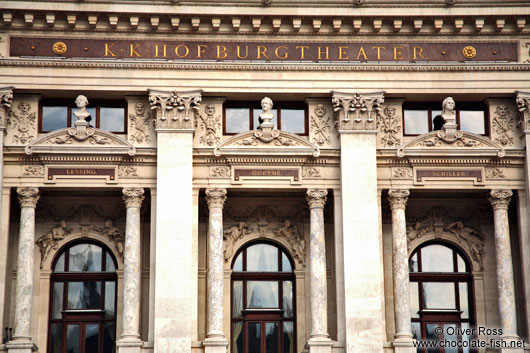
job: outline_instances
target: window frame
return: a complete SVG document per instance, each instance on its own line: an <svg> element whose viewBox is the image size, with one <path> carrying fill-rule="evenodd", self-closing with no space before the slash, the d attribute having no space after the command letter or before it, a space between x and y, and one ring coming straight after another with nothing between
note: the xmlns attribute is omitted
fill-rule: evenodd
<svg viewBox="0 0 530 353"><path fill-rule="evenodd" d="M261 109L259 102L253 101L228 101L223 104L223 135L231 136L247 131L235 132L226 132L226 108L247 108L249 111L249 132L258 128L254 124L254 109ZM275 129L281 130L281 109L299 109L304 111L304 133L293 133L300 136L309 136L308 109L307 103L292 101L279 101L275 102L272 109L276 109L277 113L277 119L278 123Z"/></svg>
<svg viewBox="0 0 530 353"><path fill-rule="evenodd" d="M110 323L114 325L114 346L116 341L117 326L118 288L117 261L115 255L105 244L89 239L80 239L66 244L57 251L53 260L51 268L48 308L48 323L46 344L48 352L52 352L52 328L53 324L61 324L62 335L61 340L62 353L66 351L66 345L67 335L65 333L69 325L79 325L80 329L80 343L83 342L86 336L86 325L91 324L96 324L100 325L98 329L98 350L104 353L104 340L105 324ZM110 258L114 265L114 271L82 272L69 272L69 251L73 246L84 244L96 245L102 249L101 270L106 268L107 254L110 254ZM89 282L92 281L101 283L100 300L100 309L68 309L68 283L73 282ZM105 282L114 282L114 316L111 318L105 317ZM63 283L62 294L63 303L61 311L63 314L61 319L53 318L54 283ZM64 271L55 272L56 264L64 254ZM79 350L83 351L82 346Z"/></svg>
<svg viewBox="0 0 530 353"><path fill-rule="evenodd" d="M116 134L127 135L128 131L128 125L127 121L128 113L128 106L126 100L114 99L98 99L88 98L89 103L86 108L96 108L96 116L91 118L95 128L100 128L101 112L101 107L106 108L123 108L124 112L124 121L123 131L117 131L103 130ZM67 127L72 127L72 117L73 111L77 108L75 104L75 98L71 99L44 99L40 101L39 106L38 133L47 133L58 130L47 131L43 129L43 106L60 107L67 106Z"/></svg>
<svg viewBox="0 0 530 353"><path fill-rule="evenodd" d="M441 322L456 322L461 327L463 323L467 323L469 327L474 327L476 320L474 285L472 270L472 264L465 252L453 244L445 241L429 241L416 247L408 258L410 260L415 255L417 255L417 272L413 272L409 270L409 285L413 282L417 283L418 287L418 317L411 317L411 324L419 323L422 341L426 339L426 330L427 324L435 324ZM423 294L423 282L452 283L454 288L455 303L456 309L429 309L425 307L425 298ZM442 245L452 250L453 254L453 272L422 272L422 249L432 245ZM469 318L460 318L461 306L459 283L467 283L468 309ZM458 255L461 256L466 266L465 272L454 272L459 270L458 263ZM426 348L418 348L418 352L427 352ZM462 348L459 348L458 353L463 352Z"/></svg>
<svg viewBox="0 0 530 353"><path fill-rule="evenodd" d="M234 322L242 322L242 334L245 335L245 327L249 322L264 321L268 320L273 321L278 321L281 333L279 343L282 350L284 345L283 336L283 322L292 322L293 328L293 352L297 352L297 312L295 264L290 254L284 247L277 243L266 240L260 240L247 243L238 250L233 257L230 268L232 270L230 282L230 353L234 353ZM278 300L279 308L256 308L252 309L247 307L247 288L246 281L278 281ZM247 249L255 245L264 244L275 246L278 250L278 271L264 272L254 272L246 271L247 265ZM292 317L283 317L283 281L290 281L292 289ZM234 317L233 308L234 302L233 297L234 281L242 281L242 311L243 315L239 317ZM283 258L284 253L291 267L291 272L285 272L281 271ZM241 267L242 271L233 271L237 258L242 255ZM246 352L245 342L247 337L243 336L244 340L243 347L243 352Z"/></svg>
<svg viewBox="0 0 530 353"><path fill-rule="evenodd" d="M433 128L432 119L433 121L432 110L442 110L441 102L405 102L402 106L402 115L403 137L408 137L419 136L423 134L406 134L405 114L405 110L428 110L428 131L424 133L432 132ZM459 102L456 108L456 117L457 129L461 129L460 112L461 110L482 111L484 114L484 134L479 134L477 135L488 137L490 136L489 111L487 104L481 101L479 102ZM438 105L440 109L437 109Z"/></svg>

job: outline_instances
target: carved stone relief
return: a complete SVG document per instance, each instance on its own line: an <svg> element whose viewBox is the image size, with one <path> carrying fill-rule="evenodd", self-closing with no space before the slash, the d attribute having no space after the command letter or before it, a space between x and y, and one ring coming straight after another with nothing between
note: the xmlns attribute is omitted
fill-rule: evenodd
<svg viewBox="0 0 530 353"><path fill-rule="evenodd" d="M8 115L8 126L6 140L7 143L19 145L26 145L35 139L37 135L37 117L36 113L37 109L37 104L28 100L24 100L13 104L13 106Z"/></svg>
<svg viewBox="0 0 530 353"><path fill-rule="evenodd" d="M514 129L516 125L510 110L506 105L502 104L497 106L496 106L492 121L492 137L494 141L498 143L504 147L510 147L514 145Z"/></svg>
<svg viewBox="0 0 530 353"><path fill-rule="evenodd" d="M121 177L134 177L138 176L137 167L132 166L120 165L118 169L118 175Z"/></svg>
<svg viewBox="0 0 530 353"><path fill-rule="evenodd" d="M314 167L303 167L302 170L302 177L307 178L317 178L321 177L321 175L320 168Z"/></svg>
<svg viewBox="0 0 530 353"><path fill-rule="evenodd" d="M431 209L427 216L414 221L407 226L408 249L412 250L424 241L431 239L444 239L456 243L466 250L472 261L477 264L480 270L484 269L483 261L484 255L484 235L472 228L466 226L462 220L456 220L448 216L446 211L442 208L436 207Z"/></svg>
<svg viewBox="0 0 530 353"><path fill-rule="evenodd" d="M384 102L384 92L371 93L365 94L357 93L353 94L333 92L332 102L335 115L335 123L339 130L376 130L376 123L380 118L382 111L382 105Z"/></svg>
<svg viewBox="0 0 530 353"><path fill-rule="evenodd" d="M147 102L142 100L129 99L128 109L129 111L129 141L135 145L140 146L153 146L156 139L156 135L154 130L155 124L154 112L152 112Z"/></svg>
<svg viewBox="0 0 530 353"><path fill-rule="evenodd" d="M216 105L210 103L206 105L204 110L204 114L198 114L197 126L200 130L199 135L199 144L212 147L218 145L221 141L220 137L221 125L221 115L217 113Z"/></svg>
<svg viewBox="0 0 530 353"><path fill-rule="evenodd" d="M303 229L304 221L308 222L308 210L303 207L294 207L287 211L282 207L271 206L261 205L263 206L251 207L236 210L229 206L225 208L225 223L228 225L224 232L225 256L225 261L228 262L233 255L235 250L243 243L250 239L263 238L275 239L287 247L295 259L301 266L305 266L306 247Z"/></svg>
<svg viewBox="0 0 530 353"><path fill-rule="evenodd" d="M398 148L401 143L402 122L400 113L398 117L396 106L387 105L383 110L383 114L380 115L377 122L379 134L378 140L381 147L386 148Z"/></svg>
<svg viewBox="0 0 530 353"><path fill-rule="evenodd" d="M4 87L0 89L0 129L4 129L8 120L8 116L11 110L13 101L13 87Z"/></svg>
<svg viewBox="0 0 530 353"><path fill-rule="evenodd" d="M43 176L44 174L44 166L40 165L28 165L30 166L25 166L24 169L23 175L28 176Z"/></svg>
<svg viewBox="0 0 530 353"><path fill-rule="evenodd" d="M412 168L406 167L399 167L397 168L392 168L392 178L399 179L412 179L413 177L413 172Z"/></svg>
<svg viewBox="0 0 530 353"><path fill-rule="evenodd" d="M218 177L223 178L230 177L231 175L231 167L221 166L219 167L210 167L210 177Z"/></svg>
<svg viewBox="0 0 530 353"><path fill-rule="evenodd" d="M485 172L487 180L488 179L504 179L505 177L503 169L496 167L486 167Z"/></svg>
<svg viewBox="0 0 530 353"><path fill-rule="evenodd" d="M328 113L328 111L323 104L318 104L313 108L313 113L310 117L310 130L311 128L312 141L320 146L327 146L331 145L331 140L332 118Z"/></svg>
<svg viewBox="0 0 530 353"><path fill-rule="evenodd" d="M67 235L71 233L72 229L67 226L66 221L62 220L58 225L45 234L39 237L35 242L40 249L41 259L40 264L40 268L43 269L43 264L46 259L52 250L57 250L59 244Z"/></svg>
<svg viewBox="0 0 530 353"><path fill-rule="evenodd" d="M525 132L530 131L530 92L516 91L516 101L517 109L519 112L519 121L518 126Z"/></svg>

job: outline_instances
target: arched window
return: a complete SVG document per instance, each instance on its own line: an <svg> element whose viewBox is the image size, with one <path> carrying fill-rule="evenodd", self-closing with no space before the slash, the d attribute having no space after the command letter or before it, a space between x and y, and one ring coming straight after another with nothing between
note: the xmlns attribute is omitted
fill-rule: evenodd
<svg viewBox="0 0 530 353"><path fill-rule="evenodd" d="M269 243L254 243L242 249L235 258L232 268L232 305L231 309L232 317L232 353L267 353L271 352L288 353L296 352L294 284L293 262L279 246Z"/></svg>
<svg viewBox="0 0 530 353"><path fill-rule="evenodd" d="M117 286L116 263L110 251L103 246L95 243L84 242L71 244L60 252L54 261L51 279L51 293L49 321L48 352L53 353L115 353L116 313L116 290Z"/></svg>
<svg viewBox="0 0 530 353"><path fill-rule="evenodd" d="M413 336L419 340L446 340L451 341L471 339L456 328L467 329L474 324L474 307L473 303L471 267L469 262L461 252L448 244L438 243L429 243L423 245L414 251L409 261L410 279L410 296ZM445 349L441 348L435 350L429 349L429 352L455 352L468 353L469 349ZM436 327L443 327L441 336L437 333ZM424 352L424 349L418 349L418 352Z"/></svg>

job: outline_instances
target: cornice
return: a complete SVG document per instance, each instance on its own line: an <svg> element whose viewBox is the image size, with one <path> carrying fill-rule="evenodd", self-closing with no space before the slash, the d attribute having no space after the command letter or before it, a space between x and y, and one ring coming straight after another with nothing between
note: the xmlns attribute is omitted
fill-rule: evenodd
<svg viewBox="0 0 530 353"><path fill-rule="evenodd" d="M110 69L139 69L172 70L231 71L320 71L379 72L498 72L525 72L530 71L530 64L501 64L462 64L458 63L436 64L396 64L390 65L386 64L354 63L339 65L332 63L284 63L280 64L270 63L221 63L199 62L188 62L176 63L172 62L120 61L113 62L105 61L91 61L85 60L81 61L62 59L47 60L43 59L0 59L0 67L22 67L67 68Z"/></svg>

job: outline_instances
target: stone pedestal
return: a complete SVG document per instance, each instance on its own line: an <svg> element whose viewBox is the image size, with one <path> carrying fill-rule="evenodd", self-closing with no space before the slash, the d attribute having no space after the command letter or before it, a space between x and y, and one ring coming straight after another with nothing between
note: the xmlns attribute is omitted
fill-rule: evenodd
<svg viewBox="0 0 530 353"><path fill-rule="evenodd" d="M206 189L206 200L208 204L209 212L207 259L208 259L207 284L207 331L206 338L203 344L205 348L205 353L222 353L226 352L228 344L223 331L224 321L224 266L223 243L223 217L222 212L224 203L226 199L226 189Z"/></svg>
<svg viewBox="0 0 530 353"><path fill-rule="evenodd" d="M123 197L126 207L126 224L124 258L124 278L123 285L124 289L123 330L120 340L118 342L118 353L140 353L141 347L143 343L140 338L140 310L141 288L141 249L140 226L140 211L141 205L144 199L144 190L140 188L123 188Z"/></svg>
<svg viewBox="0 0 530 353"><path fill-rule="evenodd" d="M508 341L514 341L518 340L517 329L515 291L513 272L508 215L508 207L512 194L512 190L492 190L489 197L494 213L494 226L495 246L497 285L499 312L501 327L503 331L502 339ZM500 352L518 352L522 353L524 349L503 348Z"/></svg>
<svg viewBox="0 0 530 353"><path fill-rule="evenodd" d="M311 331L308 345L310 353L330 353L333 344L329 337L327 326L327 289L326 260L323 211L326 200L327 190L323 189L308 189L306 198L310 209L310 237L309 252L310 300L310 313Z"/></svg>
<svg viewBox="0 0 530 353"><path fill-rule="evenodd" d="M393 290L395 321L396 332L394 338L393 344L396 353L414 353L416 350L413 345L413 337L411 329L410 301L408 256L405 209L407 200L410 193L408 190L401 190L389 190L389 195L388 199L392 210L392 225L393 247L392 267L393 271Z"/></svg>
<svg viewBox="0 0 530 353"><path fill-rule="evenodd" d="M19 240L17 259L16 294L14 327L13 340L6 344L9 353L28 353L36 350L32 341L31 332L32 307L33 297L33 273L35 253L34 254L35 238L35 208L40 196L38 188L31 187L17 188L21 210Z"/></svg>

